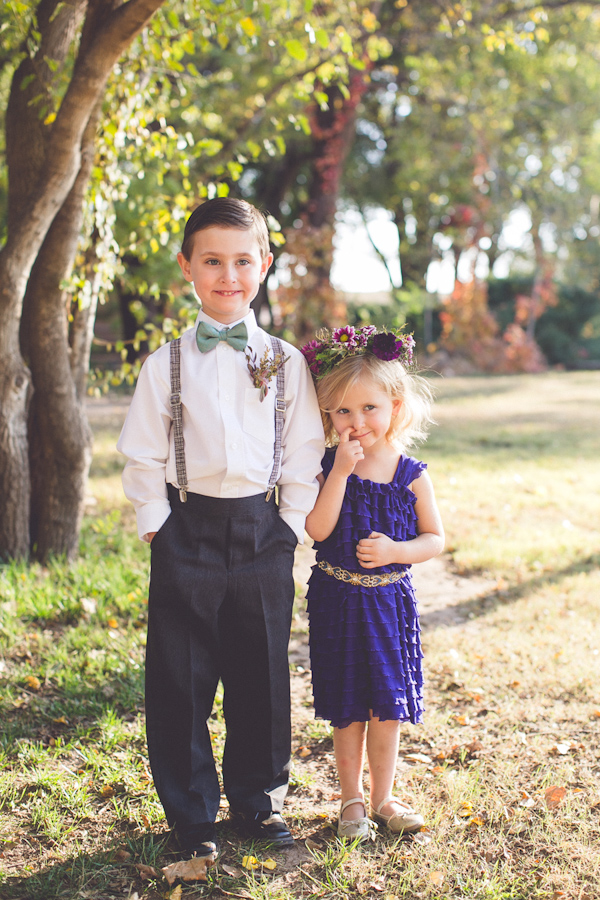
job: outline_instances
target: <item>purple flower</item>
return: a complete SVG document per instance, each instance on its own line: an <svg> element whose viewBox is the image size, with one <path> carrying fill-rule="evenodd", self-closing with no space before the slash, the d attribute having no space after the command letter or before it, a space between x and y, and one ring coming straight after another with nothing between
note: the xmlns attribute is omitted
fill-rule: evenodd
<svg viewBox="0 0 600 900"><path fill-rule="evenodd" d="M323 343L313 340L301 347L301 351L305 357L310 370L313 375L318 376L321 368L320 362L317 358L317 353L323 349Z"/></svg>
<svg viewBox="0 0 600 900"><path fill-rule="evenodd" d="M368 341L370 337L376 333L376 329L375 326L370 325L361 327L356 334L358 346L362 348L367 347Z"/></svg>
<svg viewBox="0 0 600 900"><path fill-rule="evenodd" d="M373 340L372 351L374 355L380 359L389 361L397 359L401 355L403 348L402 340L398 340L392 332L387 333L376 334Z"/></svg>
<svg viewBox="0 0 600 900"><path fill-rule="evenodd" d="M332 339L334 342L342 344L352 348L357 346L356 334L355 329L351 326L344 326L333 331L332 335Z"/></svg>

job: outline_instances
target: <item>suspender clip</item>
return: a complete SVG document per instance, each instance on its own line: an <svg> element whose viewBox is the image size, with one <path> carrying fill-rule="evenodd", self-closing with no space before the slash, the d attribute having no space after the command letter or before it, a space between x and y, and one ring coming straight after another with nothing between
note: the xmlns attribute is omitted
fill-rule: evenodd
<svg viewBox="0 0 600 900"><path fill-rule="evenodd" d="M179 496L180 500L183 504L187 502L187 487L180 487L179 490Z"/></svg>
<svg viewBox="0 0 600 900"><path fill-rule="evenodd" d="M269 488L266 494L265 501L268 503L273 493L274 488Z"/></svg>
<svg viewBox="0 0 600 900"><path fill-rule="evenodd" d="M286 413L287 404L283 398L277 397L276 399L275 408L277 412L282 413Z"/></svg>

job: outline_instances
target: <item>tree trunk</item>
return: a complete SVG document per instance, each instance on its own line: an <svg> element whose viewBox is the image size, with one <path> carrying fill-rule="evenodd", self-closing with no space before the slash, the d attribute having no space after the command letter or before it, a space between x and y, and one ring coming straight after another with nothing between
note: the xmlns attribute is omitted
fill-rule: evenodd
<svg viewBox="0 0 600 900"><path fill-rule="evenodd" d="M49 231L32 270L24 300L21 324L21 348L30 365L34 390L29 417L29 451L31 478L30 539L33 556L44 561L50 553L64 554L69 559L76 555L88 474L92 455L92 437L83 403L98 291L92 290L91 305L84 310L78 310L73 323L76 339L75 347L69 347L67 315L70 304L60 284L70 275L77 248L83 217L83 203L94 156L95 135L101 105L97 103L83 135L81 155L82 164L73 187Z"/></svg>
<svg viewBox="0 0 600 900"><path fill-rule="evenodd" d="M38 50L33 58L25 56L13 79L6 117L9 188L7 241L0 255L0 557L26 556L29 548L29 501L30 493L27 438L27 409L29 373L19 352L19 325L26 286L35 261L56 216L70 192L81 166L82 138L93 109L101 99L108 76L115 62L165 0L73 0L69 4L53 0L41 0L37 7ZM54 122L47 118L38 98L52 96L53 79L62 77L61 68L86 13L77 61ZM58 377L54 379L55 390L47 395L47 403L60 405L73 388L70 371L57 359ZM54 330L54 341L61 325L54 310L44 310L44 319ZM49 352L57 348L50 339ZM28 334L25 342L34 346ZM40 428L37 414L33 420Z"/></svg>

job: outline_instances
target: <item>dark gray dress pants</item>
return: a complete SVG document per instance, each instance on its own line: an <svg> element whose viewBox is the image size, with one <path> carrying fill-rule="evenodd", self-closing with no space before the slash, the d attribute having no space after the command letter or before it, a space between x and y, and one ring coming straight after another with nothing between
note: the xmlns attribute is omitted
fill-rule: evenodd
<svg viewBox="0 0 600 900"><path fill-rule="evenodd" d="M288 648L294 592L292 569L296 535L280 517L273 498L266 503L264 493L247 498L223 499L191 494L183 505L175 488L168 486L172 512L152 542L146 663L146 708L148 751L155 784L169 824L183 830L215 821L220 801L220 789L207 722L211 714L218 680L223 682L226 737L222 769L223 785L232 810L252 815L260 811L280 811L287 791L291 744Z"/></svg>

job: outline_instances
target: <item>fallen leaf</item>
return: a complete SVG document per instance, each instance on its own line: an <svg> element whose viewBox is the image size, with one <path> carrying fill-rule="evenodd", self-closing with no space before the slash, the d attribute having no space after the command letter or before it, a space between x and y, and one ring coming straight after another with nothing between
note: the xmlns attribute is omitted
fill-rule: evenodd
<svg viewBox="0 0 600 900"><path fill-rule="evenodd" d="M272 871L277 867L277 863L272 859L271 858L267 858L267 859L263 861L262 866L267 869L267 870Z"/></svg>
<svg viewBox="0 0 600 900"><path fill-rule="evenodd" d="M377 892L385 892L385 880L384 876L380 876L380 877L370 882L369 888Z"/></svg>
<svg viewBox="0 0 600 900"><path fill-rule="evenodd" d="M455 715L453 717L457 725L465 726L468 725L470 720L469 720L468 716L464 715Z"/></svg>
<svg viewBox="0 0 600 900"><path fill-rule="evenodd" d="M180 900L182 893L182 889L181 885L177 885L173 890L168 892L165 896L165 900Z"/></svg>
<svg viewBox="0 0 600 900"><path fill-rule="evenodd" d="M421 832L419 832L413 835L413 842L418 844L424 846L428 845L432 840L431 835Z"/></svg>
<svg viewBox="0 0 600 900"><path fill-rule="evenodd" d="M556 809L562 802L566 795L566 788L557 786L550 786L545 792L545 801L549 809Z"/></svg>
<svg viewBox="0 0 600 900"><path fill-rule="evenodd" d="M157 871L154 867L139 863L138 862L135 866L139 873L141 878L149 880L160 877Z"/></svg>
<svg viewBox="0 0 600 900"><path fill-rule="evenodd" d="M309 838L308 837L305 841L305 846L310 850L319 850L322 846L318 843Z"/></svg>
<svg viewBox="0 0 600 900"><path fill-rule="evenodd" d="M558 742L555 746L551 748L551 752L560 755L567 755L571 748L570 742Z"/></svg>
<svg viewBox="0 0 600 900"><path fill-rule="evenodd" d="M131 853L122 848L117 850L114 856L115 861L120 862L125 862L131 858Z"/></svg>
<svg viewBox="0 0 600 900"><path fill-rule="evenodd" d="M25 680L27 687L34 691L39 691L41 688L41 682L36 676L28 675Z"/></svg>
<svg viewBox="0 0 600 900"><path fill-rule="evenodd" d="M112 617L108 619L107 620L107 624L109 628L113 629L117 629L118 627L118 622L116 618Z"/></svg>
<svg viewBox="0 0 600 900"><path fill-rule="evenodd" d="M444 883L445 873L441 871L434 871L429 874L429 880L434 886L439 887Z"/></svg>
<svg viewBox="0 0 600 900"><path fill-rule="evenodd" d="M97 610L97 601L92 598L82 597L79 601L83 611L86 615L90 616L95 614Z"/></svg>
<svg viewBox="0 0 600 900"><path fill-rule="evenodd" d="M104 785L99 792L99 794L102 798L107 799L115 795L115 788L111 785Z"/></svg>
<svg viewBox="0 0 600 900"><path fill-rule="evenodd" d="M462 818L469 817L473 814L473 808L472 804L468 801L463 801L458 811L457 810L457 815Z"/></svg>
<svg viewBox="0 0 600 900"><path fill-rule="evenodd" d="M215 862L214 857L194 857L194 858L177 862L162 868L162 872L170 886L178 879L185 881L207 881L207 869L213 866Z"/></svg>
<svg viewBox="0 0 600 900"><path fill-rule="evenodd" d="M311 749L305 746L298 748L297 755L302 758L305 758L311 755L312 753Z"/></svg>
<svg viewBox="0 0 600 900"><path fill-rule="evenodd" d="M224 864L221 867L224 873L233 878L241 878L243 874L242 870L238 868Z"/></svg>
<svg viewBox="0 0 600 900"><path fill-rule="evenodd" d="M67 725L68 721L64 715L58 718L54 718L52 721L56 724L63 724Z"/></svg>
<svg viewBox="0 0 600 900"><path fill-rule="evenodd" d="M428 755L420 753L412 753L404 755L404 759L410 762L430 764L433 760Z"/></svg>
<svg viewBox="0 0 600 900"><path fill-rule="evenodd" d="M253 856L248 855L243 857L242 864L243 868L250 870L260 868L260 863L257 858Z"/></svg>

